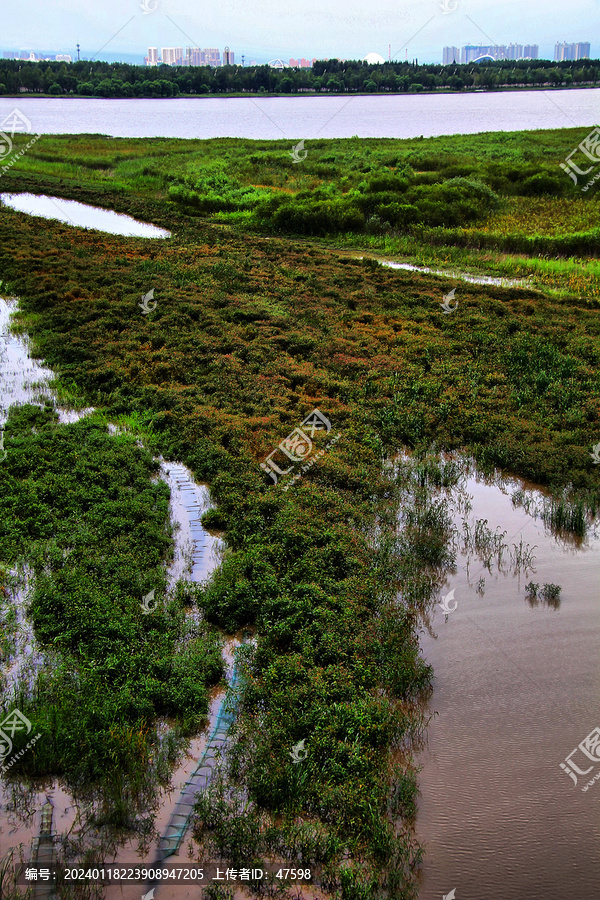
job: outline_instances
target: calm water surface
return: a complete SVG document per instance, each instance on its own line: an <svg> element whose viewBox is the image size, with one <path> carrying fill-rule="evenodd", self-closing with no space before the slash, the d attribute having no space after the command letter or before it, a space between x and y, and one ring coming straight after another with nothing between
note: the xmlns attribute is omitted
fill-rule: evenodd
<svg viewBox="0 0 600 900"><path fill-rule="evenodd" d="M27 193L8 194L3 192L0 196L0 202L16 210L36 216L58 220L74 226L102 231L113 234L151 238L162 238L170 236L170 232L113 211L57 197Z"/></svg>
<svg viewBox="0 0 600 900"><path fill-rule="evenodd" d="M562 90L459 94L282 97L143 99L44 99L24 97L0 99L0 116L5 118L16 106L31 120L31 133L50 134L96 133L124 137L162 137L197 138L232 137L255 139L300 139L360 137L383 137L402 138L450 134L592 126L598 121L600 89Z"/></svg>
<svg viewBox="0 0 600 900"><path fill-rule="evenodd" d="M600 722L600 538L593 533L580 545L555 539L540 522L512 504L511 492L521 484L507 481L502 489L472 475L465 484L473 507L466 519L487 519L492 532L499 525L509 549L523 539L535 557L534 569L487 571L475 554L458 553L455 574L449 574L442 595L454 588L457 607L446 620L436 604L431 633L425 630L420 640L424 656L434 666L435 686L430 711L436 713L428 729L428 747L421 755L420 798L417 831L425 846L424 877L420 900L439 900L455 887L457 900L593 900L600 897L600 780L584 794L581 789L600 768L600 763L576 786L559 765ZM562 590L559 608L528 604L525 593L526 582L561 584ZM583 769L588 767L580 753L572 759ZM463 516L455 510L454 521L461 529ZM477 581L485 579L484 594L477 592Z"/></svg>

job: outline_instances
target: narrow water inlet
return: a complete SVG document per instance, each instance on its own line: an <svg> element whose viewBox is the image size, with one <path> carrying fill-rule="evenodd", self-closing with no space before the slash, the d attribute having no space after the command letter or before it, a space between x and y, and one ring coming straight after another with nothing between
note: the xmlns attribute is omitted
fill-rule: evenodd
<svg viewBox="0 0 600 900"><path fill-rule="evenodd" d="M30 344L27 336L11 334L10 321L17 309L17 298L0 298L0 427L7 422L9 406L28 404L43 406L48 401L55 407L60 424L65 424L75 422L92 412L92 407L82 410L66 409L56 405L56 397L50 386L50 382L54 379L54 372L30 356Z"/></svg>
<svg viewBox="0 0 600 900"><path fill-rule="evenodd" d="M456 279L468 283L506 287L516 286L532 288L528 279L515 279L502 277L488 276L476 276L465 273L435 269L425 266L418 266L414 264L404 263L386 259L373 255L366 257L362 254L354 253L352 255L359 259L369 258L375 259L382 265L393 269L413 271Z"/></svg>
<svg viewBox="0 0 600 900"><path fill-rule="evenodd" d="M25 193L1 193L0 203L17 211L44 218L56 220L77 227L101 231L117 235L150 238L167 238L171 236L171 232L148 223L144 223L129 216L99 207L58 197Z"/></svg>

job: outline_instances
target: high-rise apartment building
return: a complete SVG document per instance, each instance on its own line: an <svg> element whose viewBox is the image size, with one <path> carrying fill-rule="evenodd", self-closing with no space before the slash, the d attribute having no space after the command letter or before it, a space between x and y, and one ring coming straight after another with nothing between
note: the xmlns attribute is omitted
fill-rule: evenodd
<svg viewBox="0 0 600 900"><path fill-rule="evenodd" d="M449 65L455 62L463 64L467 64L483 57L489 57L495 60L537 59L539 55L539 45L531 45L509 44L511 45L493 45L489 46L481 45L465 45L460 50L456 47L444 47L443 52L443 65Z"/></svg>
<svg viewBox="0 0 600 900"><path fill-rule="evenodd" d="M206 60L205 64L212 66L217 67L221 66L221 61L220 52L218 48L204 48L205 60Z"/></svg>
<svg viewBox="0 0 600 900"><path fill-rule="evenodd" d="M197 47L187 47L186 52L185 64L189 66L201 66L206 64L205 53Z"/></svg>
<svg viewBox="0 0 600 900"><path fill-rule="evenodd" d="M146 65L151 66L158 66L158 49L155 47L148 47L148 55L146 58Z"/></svg>
<svg viewBox="0 0 600 900"><path fill-rule="evenodd" d="M183 64L183 48L177 47L162 47L162 63L170 66L181 65Z"/></svg>
<svg viewBox="0 0 600 900"><path fill-rule="evenodd" d="M554 61L560 61L577 60L590 57L590 42L568 43L565 42L561 43L557 42L555 46Z"/></svg>

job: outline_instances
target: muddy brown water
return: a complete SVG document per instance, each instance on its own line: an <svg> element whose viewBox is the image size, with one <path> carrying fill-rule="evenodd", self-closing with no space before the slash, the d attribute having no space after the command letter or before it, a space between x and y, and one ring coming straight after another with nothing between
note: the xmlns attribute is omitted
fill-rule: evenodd
<svg viewBox="0 0 600 900"><path fill-rule="evenodd" d="M582 790L600 769L600 752L595 748L596 763L579 750L571 759L581 771L591 771L577 783L559 766L600 723L600 539L594 531L580 543L554 537L541 522L513 505L510 494L524 484L505 480L503 488L471 475L465 485L473 506L469 518L487 519L492 530L499 526L509 546L522 540L533 548L535 569L499 572L493 565L491 574L472 554L458 553L456 573L449 575L441 596L454 589L447 620L436 604L431 634L424 628L421 637L422 654L434 666L435 684L429 712L435 714L428 728L428 745L419 758L421 770L417 833L425 848L421 900L440 900L454 889L456 900L590 900L600 897L600 780L586 791ZM525 597L526 582L559 584L562 589L558 609L542 601L532 606ZM485 577L485 593L477 593L477 581ZM542 503L543 495L532 489L530 496ZM462 517L454 510L454 522L462 527Z"/></svg>

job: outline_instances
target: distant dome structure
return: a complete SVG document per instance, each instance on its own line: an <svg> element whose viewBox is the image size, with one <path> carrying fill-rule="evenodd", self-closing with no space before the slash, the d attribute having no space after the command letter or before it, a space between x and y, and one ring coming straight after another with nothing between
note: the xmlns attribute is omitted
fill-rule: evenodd
<svg viewBox="0 0 600 900"><path fill-rule="evenodd" d="M280 59L273 59L268 63L269 67L275 69L279 69L290 68L289 64L284 62Z"/></svg>
<svg viewBox="0 0 600 900"><path fill-rule="evenodd" d="M470 61L473 63L488 62L494 62L496 61L494 57L486 54L479 57Z"/></svg>
<svg viewBox="0 0 600 900"><path fill-rule="evenodd" d="M370 65L381 64L385 62L384 58L381 55L374 52L371 52L365 57L363 61Z"/></svg>

